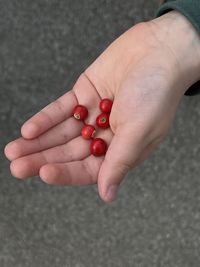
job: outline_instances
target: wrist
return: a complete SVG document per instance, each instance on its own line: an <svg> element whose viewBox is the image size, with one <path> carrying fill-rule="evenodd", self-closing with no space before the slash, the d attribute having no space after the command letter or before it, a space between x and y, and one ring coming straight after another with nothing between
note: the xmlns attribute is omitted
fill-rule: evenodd
<svg viewBox="0 0 200 267"><path fill-rule="evenodd" d="M169 58L172 58L172 62L170 72L177 74L176 77L180 82L180 90L182 90L183 95L187 89L193 84L200 79L200 37L198 33L188 19L180 13L176 11L172 11L164 15L149 22L153 30L155 36L159 42L163 47L163 54L165 50L170 55Z"/></svg>

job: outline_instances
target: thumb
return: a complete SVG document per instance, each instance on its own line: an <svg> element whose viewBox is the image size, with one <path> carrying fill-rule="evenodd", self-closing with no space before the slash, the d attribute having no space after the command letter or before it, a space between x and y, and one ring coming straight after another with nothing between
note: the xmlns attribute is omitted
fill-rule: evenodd
<svg viewBox="0 0 200 267"><path fill-rule="evenodd" d="M137 127L130 129L130 125L126 126L124 125L119 127L118 127L105 156L105 158L101 166L98 177L98 187L99 193L102 199L107 202L110 202L116 199L117 192L120 184L125 176L129 170L133 168L141 153L144 150L146 142L145 141L145 134L138 131Z"/></svg>

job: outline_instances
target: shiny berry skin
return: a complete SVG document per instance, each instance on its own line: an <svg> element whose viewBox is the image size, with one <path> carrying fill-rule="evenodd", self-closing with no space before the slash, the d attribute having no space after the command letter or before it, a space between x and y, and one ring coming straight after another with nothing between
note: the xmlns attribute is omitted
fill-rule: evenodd
<svg viewBox="0 0 200 267"><path fill-rule="evenodd" d="M88 111L86 107L82 105L79 105L75 106L75 107L73 111L73 115L75 119L80 120L81 120L81 121L86 119L88 115Z"/></svg>
<svg viewBox="0 0 200 267"><path fill-rule="evenodd" d="M100 138L96 138L92 140L91 143L90 147L90 151L92 155L96 156L96 157L105 155L107 150L107 146L106 142L102 139Z"/></svg>
<svg viewBox="0 0 200 267"><path fill-rule="evenodd" d="M99 128L108 128L110 126L109 123L109 114L105 113L102 113L98 115L96 119L96 123Z"/></svg>
<svg viewBox="0 0 200 267"><path fill-rule="evenodd" d="M110 113L112 108L112 104L113 104L112 100L105 98L106 99L102 99L100 102L99 107L102 112L106 113Z"/></svg>
<svg viewBox="0 0 200 267"><path fill-rule="evenodd" d="M96 131L94 126L92 125L87 124L85 125L84 125L81 131L81 134L83 138L89 140L87 139L91 139L93 138Z"/></svg>

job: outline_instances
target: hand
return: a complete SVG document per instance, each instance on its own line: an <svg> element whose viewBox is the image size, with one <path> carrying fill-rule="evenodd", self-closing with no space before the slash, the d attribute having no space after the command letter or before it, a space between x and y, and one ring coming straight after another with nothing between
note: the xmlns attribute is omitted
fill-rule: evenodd
<svg viewBox="0 0 200 267"><path fill-rule="evenodd" d="M39 175L43 181L49 184L66 185L81 185L98 184L100 197L107 203L115 199L115 194L125 175L129 170L145 161L167 134L171 125L179 103L186 89L198 78L196 68L198 64L196 54L191 62L179 62L186 52L192 52L187 50L195 43L189 40L196 37L199 43L198 36L187 20L181 15L176 12L171 12L166 15L153 21L139 24L130 29L109 46L91 66L82 73L72 89L25 122L21 129L22 137L9 143L5 148L5 153L8 159L12 161L10 167L13 176L23 179L27 177ZM84 140L79 134L84 123L75 120L71 115L73 107L79 103L87 107L90 115L86 121L87 123L94 124L99 111L98 105L101 98L110 98L114 101L110 119L110 128L98 131L97 137L101 137L110 145L105 157L96 157L90 155L89 146L90 141ZM166 34L165 30L173 20L176 15L176 26L172 29L178 31L178 22L190 29L191 37L187 34L187 41L184 48L176 50L177 42L185 43L181 40L174 41L174 32ZM191 71L188 80L184 75ZM194 54L197 45L195 44Z"/></svg>

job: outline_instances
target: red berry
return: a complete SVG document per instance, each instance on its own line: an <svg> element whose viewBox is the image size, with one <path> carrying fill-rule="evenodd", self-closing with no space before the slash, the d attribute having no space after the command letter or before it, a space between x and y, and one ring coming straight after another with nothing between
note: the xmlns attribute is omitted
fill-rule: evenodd
<svg viewBox="0 0 200 267"><path fill-rule="evenodd" d="M105 113L109 113L111 112L112 104L113 104L112 100L105 98L106 99L102 99L100 102L99 107L101 111Z"/></svg>
<svg viewBox="0 0 200 267"><path fill-rule="evenodd" d="M105 155L106 154L107 146L106 142L102 139L100 138L96 138L91 141L90 150L92 155L93 153L93 155L98 157L99 156Z"/></svg>
<svg viewBox="0 0 200 267"><path fill-rule="evenodd" d="M87 124L85 125L84 125L81 131L81 134L84 139L89 139L93 138L96 131L94 126L92 125Z"/></svg>
<svg viewBox="0 0 200 267"><path fill-rule="evenodd" d="M108 128L109 126L109 114L105 113L101 113L101 114L97 116L96 121L97 126L101 128Z"/></svg>
<svg viewBox="0 0 200 267"><path fill-rule="evenodd" d="M88 111L86 107L82 105L79 105L75 106L75 107L73 111L73 115L75 119L76 118L78 120L84 120L86 119L88 115Z"/></svg>

